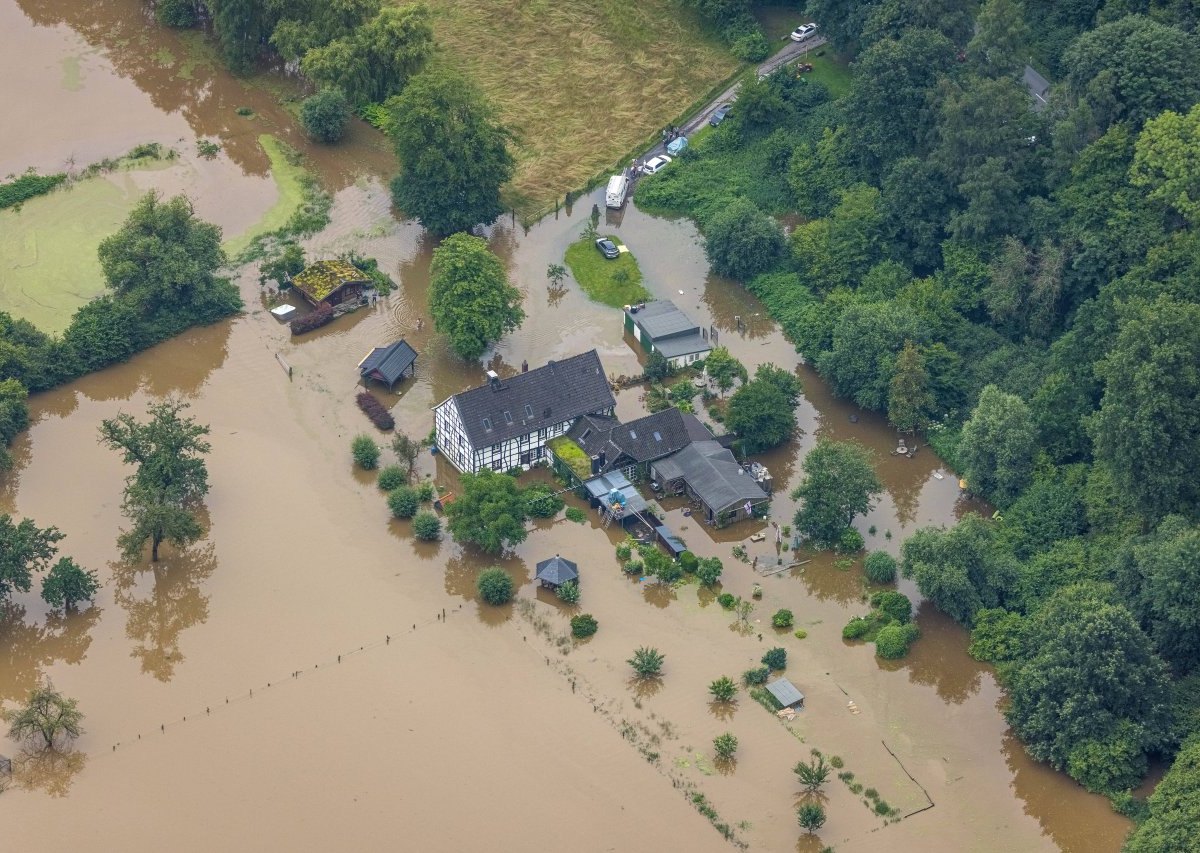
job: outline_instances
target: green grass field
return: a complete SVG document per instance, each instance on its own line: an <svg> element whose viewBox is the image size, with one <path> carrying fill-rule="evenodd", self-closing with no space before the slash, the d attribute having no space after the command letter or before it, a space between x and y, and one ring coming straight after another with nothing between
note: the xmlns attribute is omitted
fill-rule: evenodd
<svg viewBox="0 0 1200 853"><path fill-rule="evenodd" d="M584 237L572 244L565 253L565 261L576 281L591 299L614 307L619 307L649 298L650 294L642 285L642 274L633 253L623 252L615 259L607 259L599 251L591 239ZM600 235L607 237L619 246L624 244L614 235Z"/></svg>
<svg viewBox="0 0 1200 853"><path fill-rule="evenodd" d="M598 0L592 3L566 3L553 0L428 0L434 15L434 32L444 57L473 78L496 106L501 118L518 134L518 169L510 188L510 197L524 214L540 210L608 168L703 97L738 68L738 64L715 38L702 32L696 20L672 0Z"/></svg>
<svg viewBox="0 0 1200 853"><path fill-rule="evenodd" d="M261 134L258 141L270 160L272 176L279 193L277 201L258 222L245 232L225 241L223 246L229 259L235 258L248 247L253 238L265 233L277 230L283 227L303 202L304 192L302 181L305 172L302 166L297 165L290 161L281 145L275 137Z"/></svg>

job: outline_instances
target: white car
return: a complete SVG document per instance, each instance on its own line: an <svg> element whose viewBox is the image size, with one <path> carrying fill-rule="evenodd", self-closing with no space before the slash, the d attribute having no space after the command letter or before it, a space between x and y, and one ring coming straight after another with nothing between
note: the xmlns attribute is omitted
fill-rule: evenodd
<svg viewBox="0 0 1200 853"><path fill-rule="evenodd" d="M652 158L643 165L643 172L647 174L654 174L663 169L672 162L672 158L664 154Z"/></svg>
<svg viewBox="0 0 1200 853"><path fill-rule="evenodd" d="M802 24L792 31L790 35L791 40L798 42L802 41L814 35L818 29L817 23Z"/></svg>

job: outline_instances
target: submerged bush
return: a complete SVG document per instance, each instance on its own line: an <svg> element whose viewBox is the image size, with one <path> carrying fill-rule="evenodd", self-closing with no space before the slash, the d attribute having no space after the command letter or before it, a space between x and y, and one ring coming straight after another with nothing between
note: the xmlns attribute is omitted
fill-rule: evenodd
<svg viewBox="0 0 1200 853"><path fill-rule="evenodd" d="M419 500L415 489L406 485L395 489L388 494L387 503L392 514L395 518L402 519L413 518L417 513L419 506Z"/></svg>
<svg viewBox="0 0 1200 853"><path fill-rule="evenodd" d="M510 601L514 592L514 583L508 574L498 567L493 567L482 571L477 580L477 590L481 598L487 603L494 605L502 605Z"/></svg>
<svg viewBox="0 0 1200 853"><path fill-rule="evenodd" d="M303 101L300 112L300 121L307 135L320 143L331 144L338 142L343 136L350 117L350 106L345 96L339 88L325 88Z"/></svg>
<svg viewBox="0 0 1200 853"><path fill-rule="evenodd" d="M855 553L863 549L865 542L863 536L854 528L848 526L840 535L835 549L840 553L847 554Z"/></svg>
<svg viewBox="0 0 1200 853"><path fill-rule="evenodd" d="M623 564L623 570L625 574L633 576L640 576L644 569L644 564L641 560L635 559L631 559Z"/></svg>
<svg viewBox="0 0 1200 853"><path fill-rule="evenodd" d="M408 483L408 478L407 474L401 467L392 465L382 468L378 475L377 484L380 489L386 492L390 492Z"/></svg>
<svg viewBox="0 0 1200 853"><path fill-rule="evenodd" d="M307 333L330 323L334 318L333 308L327 304L323 303L309 313L290 321L291 334L296 335Z"/></svg>
<svg viewBox="0 0 1200 853"><path fill-rule="evenodd" d="M370 419L375 426L381 430L391 430L395 425L393 417L387 408L368 392L364 391L358 394L356 398L357 405Z"/></svg>
<svg viewBox="0 0 1200 853"><path fill-rule="evenodd" d="M776 628L788 628L792 626L794 618L792 611L785 609L779 609L772 617L772 625Z"/></svg>
<svg viewBox="0 0 1200 853"><path fill-rule="evenodd" d="M430 502L434 496L434 484L428 480L420 482L416 488L419 500L423 503Z"/></svg>
<svg viewBox="0 0 1200 853"><path fill-rule="evenodd" d="M565 603L572 605L577 604L580 599L580 588L577 581L572 580L564 583L559 586L556 591L557 597Z"/></svg>
<svg viewBox="0 0 1200 853"><path fill-rule="evenodd" d="M570 623L572 635L578 639L589 637L595 634L598 629L598 621L590 614L581 614L571 618Z"/></svg>
<svg viewBox="0 0 1200 853"><path fill-rule="evenodd" d="M733 608L736 602L736 597L731 593L722 593L717 596L717 603L724 609L729 610Z"/></svg>
<svg viewBox="0 0 1200 853"><path fill-rule="evenodd" d="M763 656L761 660L764 665L773 670L782 670L786 668L787 652L781 647L776 647L767 651Z"/></svg>
<svg viewBox="0 0 1200 853"><path fill-rule="evenodd" d="M897 561L893 556L883 551L872 551L866 558L864 562L864 570L867 577L872 583L881 584L889 584L895 581L897 574Z"/></svg>
<svg viewBox="0 0 1200 853"><path fill-rule="evenodd" d="M743 681L749 686L753 686L765 684L770 675L770 669L765 666L749 669L743 673Z"/></svg>
<svg viewBox="0 0 1200 853"><path fill-rule="evenodd" d="M915 625L909 624L891 624L880 629L876 638L876 653L879 657L887 659L896 659L904 657L907 653L911 642L919 636L919 631Z"/></svg>
<svg viewBox="0 0 1200 853"><path fill-rule="evenodd" d="M380 455L380 448L370 436L364 435L357 435L352 442L352 455L355 463L364 470L371 470L376 469Z"/></svg>
<svg viewBox="0 0 1200 853"><path fill-rule="evenodd" d="M854 617L842 628L842 636L844 640L857 640L862 638L871 630L871 623L867 620L861 617Z"/></svg>
<svg viewBox="0 0 1200 853"><path fill-rule="evenodd" d="M441 520L435 513L426 510L419 512L414 516L412 524L414 533L418 539L425 541L435 541L440 537L441 527Z"/></svg>

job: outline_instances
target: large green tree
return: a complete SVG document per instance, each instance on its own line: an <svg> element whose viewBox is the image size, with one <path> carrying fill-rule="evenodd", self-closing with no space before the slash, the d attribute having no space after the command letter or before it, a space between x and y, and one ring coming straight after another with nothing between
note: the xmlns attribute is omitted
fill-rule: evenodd
<svg viewBox="0 0 1200 853"><path fill-rule="evenodd" d="M460 480L460 489L454 500L447 505L446 512L449 518L448 528L456 541L473 544L487 554L500 554L507 546L519 544L525 540L527 533L525 525L527 509L527 499L512 476L484 469L476 474L463 474Z"/></svg>
<svg viewBox="0 0 1200 853"><path fill-rule="evenodd" d="M1030 29L1026 23L1024 4L1018 0L985 0L976 18L974 35L967 46L967 55L979 72L989 76L1015 75L1022 69L1030 37Z"/></svg>
<svg viewBox="0 0 1200 853"><path fill-rule="evenodd" d="M1192 849L1196 841L1196 829L1200 824L1200 738L1194 738L1181 749L1168 772L1148 799L1149 815L1145 820L1135 826L1124 847L1124 853L1163 853L1167 851L1182 851Z"/></svg>
<svg viewBox="0 0 1200 853"><path fill-rule="evenodd" d="M15 524L9 514L0 514L0 605L7 601L13 591L28 592L31 587L33 573L45 570L57 551L56 543L65 537L56 527L40 528L28 517Z"/></svg>
<svg viewBox="0 0 1200 853"><path fill-rule="evenodd" d="M887 403L897 356L908 341L919 340L922 330L917 318L907 306L895 301L853 304L837 319L830 348L815 360L820 374L828 380L839 395L849 397L863 407L878 410L884 409Z"/></svg>
<svg viewBox="0 0 1200 853"><path fill-rule="evenodd" d="M302 60L307 52L348 36L380 12L381 0L273 0L279 15L270 38L271 44L284 59L294 62Z"/></svg>
<svg viewBox="0 0 1200 853"><path fill-rule="evenodd" d="M805 457L803 464L804 478L792 494L792 499L802 502L794 518L797 530L820 547L832 547L858 515L866 514L872 507L875 499L883 490L875 473L869 451L855 442L838 442L821 439Z"/></svg>
<svg viewBox="0 0 1200 853"><path fill-rule="evenodd" d="M1148 122L1137 139L1130 182L1136 187L1149 190L1149 197L1181 216L1193 227L1200 226L1200 103L1185 115L1172 111L1167 111Z"/></svg>
<svg viewBox="0 0 1200 853"><path fill-rule="evenodd" d="M1159 653L1177 672L1188 673L1200 666L1200 529L1179 516L1168 516L1146 541L1131 548L1123 558L1122 591Z"/></svg>
<svg viewBox="0 0 1200 853"><path fill-rule="evenodd" d="M100 442L122 453L124 462L136 466L136 472L127 478L123 508L132 525L118 540L125 558L130 561L137 559L147 541L151 543L151 560L157 562L160 543L167 541L181 548L199 539L202 531L197 515L198 505L209 490L205 457L212 447L205 439L210 429L183 414L189 405L178 399L168 399L149 406L150 421L143 423L124 413L101 422Z"/></svg>
<svg viewBox="0 0 1200 853"><path fill-rule="evenodd" d="M1003 506L1011 503L1031 480L1036 446L1036 426L1029 408L1020 398L991 385L984 388L969 420L964 424L958 453L965 477L971 489L987 496Z"/></svg>
<svg viewBox="0 0 1200 853"><path fill-rule="evenodd" d="M902 432L914 432L927 426L934 409L934 399L930 389L929 377L925 367L924 358L911 341L907 341L897 358L889 388L887 408L889 422Z"/></svg>
<svg viewBox="0 0 1200 853"><path fill-rule="evenodd" d="M718 346L707 354L704 361L705 372L716 385L722 394L731 389L736 381L746 382L748 378L747 371L740 361L731 355L726 347Z"/></svg>
<svg viewBox="0 0 1200 853"><path fill-rule="evenodd" d="M1120 330L1113 348L1095 367L1105 386L1100 408L1089 424L1097 458L1109 466L1117 482L1150 518L1159 518L1171 512L1194 510L1200 503L1200 482L1195 475L1200 468L1200 305L1161 296L1155 301L1133 300L1119 311Z"/></svg>
<svg viewBox="0 0 1200 853"><path fill-rule="evenodd" d="M207 0L206 4L212 13L213 28L226 64L237 73L248 71L260 54L275 25L274 5L257 0Z"/></svg>
<svg viewBox="0 0 1200 853"><path fill-rule="evenodd" d="M784 242L783 232L776 221L747 199L739 198L734 200L714 214L705 225L705 253L714 271L721 275L744 281L775 266L782 253Z"/></svg>
<svg viewBox="0 0 1200 853"><path fill-rule="evenodd" d="M976 613L982 609L1003 607L1014 599L1019 581L1018 563L997 539L995 526L970 512L953 528L922 528L902 544L902 575L915 579L920 592L943 612L965 625L973 624Z"/></svg>
<svg viewBox="0 0 1200 853"><path fill-rule="evenodd" d="M26 404L27 389L15 379L0 380L0 472L10 467L12 461L7 447L19 432L25 428L28 423L28 412Z"/></svg>
<svg viewBox="0 0 1200 853"><path fill-rule="evenodd" d="M747 453L757 453L779 445L788 440L796 430L795 407L800 395L800 384L793 374L769 364L759 366L753 380L744 384L730 397L725 425L735 432L743 442Z"/></svg>
<svg viewBox="0 0 1200 853"><path fill-rule="evenodd" d="M481 93L460 74L445 68L429 69L415 77L393 104L393 139L402 171L390 184L395 204L435 234L446 235L492 221L504 210L499 190L513 175L514 162L508 150L509 131L498 123Z"/></svg>
<svg viewBox="0 0 1200 853"><path fill-rule="evenodd" d="M1006 715L1032 756L1058 769L1064 769L1091 790L1107 792L1131 788L1139 784L1147 766L1146 754L1164 747L1172 737L1166 668L1128 610L1112 601L1106 588L1082 584L1065 588L1054 595L1029 623L1026 647L1033 650L1033 656L1013 667L1008 679L1010 702Z"/></svg>
<svg viewBox="0 0 1200 853"><path fill-rule="evenodd" d="M508 282L506 272L499 258L490 251L483 239L464 233L450 235L434 252L432 258L430 308L437 331L447 336L454 351L463 359L476 359L493 343L519 326L525 316L521 306L521 293Z"/></svg>
<svg viewBox="0 0 1200 853"><path fill-rule="evenodd" d="M228 304L241 305L236 290L216 273L226 260L221 244L221 228L197 218L191 203L185 196L177 196L164 202L157 193L151 192L141 198L119 231L100 242L98 255L108 288L116 296L138 310L151 315L163 312L181 312L201 315L196 319L213 319L228 312ZM209 318L207 309L215 303L226 304L225 310Z"/></svg>
<svg viewBox="0 0 1200 853"><path fill-rule="evenodd" d="M61 607L69 610L78 602L93 598L99 588L99 581L96 572L85 570L71 559L64 557L55 563L43 579L41 591L43 600L53 607Z"/></svg>

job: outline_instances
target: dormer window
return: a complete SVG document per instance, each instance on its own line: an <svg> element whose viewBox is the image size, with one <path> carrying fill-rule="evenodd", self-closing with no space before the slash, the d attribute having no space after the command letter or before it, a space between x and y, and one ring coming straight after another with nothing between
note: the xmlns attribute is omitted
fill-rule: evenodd
<svg viewBox="0 0 1200 853"><path fill-rule="evenodd" d="M486 431L492 431L493 427L492 423L490 419L486 417L481 420Z"/></svg>
<svg viewBox="0 0 1200 853"><path fill-rule="evenodd" d="M534 418L534 413L530 405L527 403L524 407L525 414L527 418Z"/></svg>
<svg viewBox="0 0 1200 853"><path fill-rule="evenodd" d="M512 416L510 412L506 410L503 412L503 416L507 425L513 425L513 420Z"/></svg>

